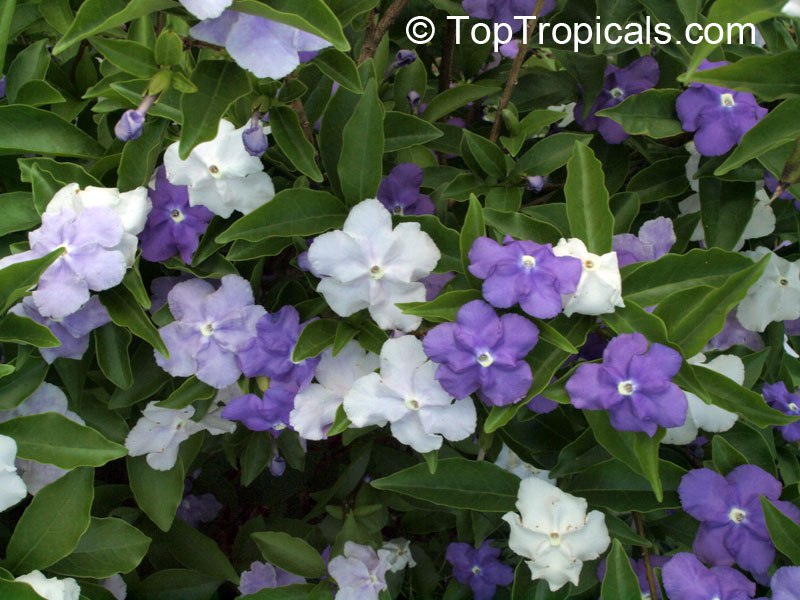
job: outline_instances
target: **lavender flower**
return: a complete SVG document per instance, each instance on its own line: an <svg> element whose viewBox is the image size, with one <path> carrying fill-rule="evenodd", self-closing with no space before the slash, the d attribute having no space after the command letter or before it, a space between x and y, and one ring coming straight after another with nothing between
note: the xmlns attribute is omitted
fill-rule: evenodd
<svg viewBox="0 0 800 600"><path fill-rule="evenodd" d="M640 228L638 236L629 233L614 235L613 240L613 250L617 253L619 268L635 263L656 260L668 253L677 240L671 219L664 217L659 217L655 219L645 222Z"/></svg>
<svg viewBox="0 0 800 600"><path fill-rule="evenodd" d="M7 76L3 75L0 78L0 100L1 100L5 97L6 93L6 77Z"/></svg>
<svg viewBox="0 0 800 600"><path fill-rule="evenodd" d="M182 5L193 15L199 19L210 19L218 17L223 13L223 11L231 5L233 0L179 0Z"/></svg>
<svg viewBox="0 0 800 600"><path fill-rule="evenodd" d="M692 554L683 552L674 555L662 569L664 587L670 600L704 600L708 599L723 600L749 600L753 598L756 590L756 585L741 573L733 568L718 566L707 568Z"/></svg>
<svg viewBox="0 0 800 600"><path fill-rule="evenodd" d="M290 573L269 563L261 562L256 562L251 563L249 570L242 572L239 587L239 592L243 595L250 595L255 594L264 589L269 589L287 586L289 585L305 583L306 579Z"/></svg>
<svg viewBox="0 0 800 600"><path fill-rule="evenodd" d="M294 399L298 392L298 387L290 383L279 382L275 385L270 385L261 398L254 394L248 394L231 400L222 410L222 416L227 419L241 422L252 431L270 431L277 436L290 422L290 414L294 406Z"/></svg>
<svg viewBox="0 0 800 600"><path fill-rule="evenodd" d="M759 577L764 577L775 557L775 548L770 538L759 496L765 496L777 508L794 521L800 523L800 509L788 502L778 500L782 491L782 483L756 465L745 464L735 468L725 477L707 468L692 470L684 476L678 489L683 509L701 523L693 545L693 552L704 562L717 566L731 566L735 563Z"/></svg>
<svg viewBox="0 0 800 600"><path fill-rule="evenodd" d="M386 573L389 568L390 551L381 549L376 551L370 547L349 541L345 543L343 556L336 556L328 563L328 570L330 574L336 581L340 589L336 596L336 600L356 599L360 600L378 600L380 592L388 589L386 581Z"/></svg>
<svg viewBox="0 0 800 600"><path fill-rule="evenodd" d="M471 544L455 542L449 544L445 555L446 559L453 567L453 575L457 581L472 588L474 600L490 600L494 598L497 586L508 586L514 581L513 569L499 560L500 550L491 545L491 540L486 540L476 549Z"/></svg>
<svg viewBox="0 0 800 600"><path fill-rule="evenodd" d="M666 346L655 343L648 348L648 341L642 334L622 334L610 341L603 355L603 364L582 364L565 386L574 407L585 410L607 410L613 427L621 431L641 431L652 437L659 427L677 427L683 425L687 417L688 404L685 393L671 381L681 367L682 357L678 352Z"/></svg>
<svg viewBox="0 0 800 600"><path fill-rule="evenodd" d="M502 246L487 236L476 239L469 253L469 271L475 276L484 280L482 288L484 298L493 306L500 308L509 308L517 304L529 315L544 319L556 317L562 310L562 295L572 294L576 291L582 272L581 261L571 256L556 257L550 244L541 245L531 241L515 241L507 235Z"/></svg>
<svg viewBox="0 0 800 600"><path fill-rule="evenodd" d="M419 215L434 214L435 210L434 204L430 197L421 193L420 188L422 184L424 175L422 169L414 163L402 163L393 168L389 175L382 180L377 194L378 198L385 208L396 215Z"/></svg>
<svg viewBox="0 0 800 600"><path fill-rule="evenodd" d="M738 320L736 316L736 309L727 315L725 325L720 333L713 337L708 343L706 348L714 350L724 351L736 345L741 345L756 351L761 350L764 346L764 342L759 334L744 328Z"/></svg>
<svg viewBox="0 0 800 600"><path fill-rule="evenodd" d="M704 156L718 156L726 153L739 143L740 139L769 111L759 106L752 94L707 84L694 83L677 98L676 108L684 130L688 132L695 132L694 142L699 153ZM706 60L697 70L701 71L726 66L727 62L710 62Z"/></svg>
<svg viewBox="0 0 800 600"><path fill-rule="evenodd" d="M517 402L525 396L532 382L531 368L524 359L538 341L538 328L524 317L513 314L498 316L488 304L477 299L464 305L459 311L455 323L444 323L433 328L424 339L424 350L433 361L440 363L435 377L445 390L458 399L466 398L470 394L477 391L481 399L488 404L500 406Z"/></svg>
<svg viewBox="0 0 800 600"><path fill-rule="evenodd" d="M266 152L269 146L264 127L261 122L261 113L255 111L251 117L250 126L242 132L242 140L245 148L251 156L260 157Z"/></svg>
<svg viewBox="0 0 800 600"><path fill-rule="evenodd" d="M513 33L520 31L525 21L514 19L514 17L533 16L537 0L462 0L462 8L473 18L490 20L496 23L502 23L508 25ZM545 0L540 16L547 15L556 8L556 0Z"/></svg>
<svg viewBox="0 0 800 600"><path fill-rule="evenodd" d="M187 494L182 500L177 510L176 516L194 528L198 528L201 523L210 523L217 517L223 506L212 493L206 493L201 495Z"/></svg>
<svg viewBox="0 0 800 600"><path fill-rule="evenodd" d="M795 566L791 567L783 567L777 570L772 577L770 584L772 595L772 600L797 600L800 593L800 567Z"/></svg>
<svg viewBox="0 0 800 600"><path fill-rule="evenodd" d="M153 105L156 99L155 95L149 95L144 97L139 106L134 110L126 110L114 128L115 135L121 142L126 142L138 139L141 136L147 113Z"/></svg>
<svg viewBox="0 0 800 600"><path fill-rule="evenodd" d="M187 187L172 184L167 178L163 164L156 172L154 186L148 193L154 207L148 216L144 231L140 234L142 257L151 262L162 262L179 253L184 263L191 264L192 257L198 246L200 236L204 233L213 217L213 213L204 206L191 206Z"/></svg>
<svg viewBox="0 0 800 600"><path fill-rule="evenodd" d="M156 362L166 371L175 377L187 377L194 375L202 381L219 389L225 388L235 382L242 373L235 357L250 341L256 332L256 323L267 312L260 306L254 305L253 294L248 281L236 275L223 276L219 290L203 280L195 279L177 284L169 293L168 300L170 311L176 320L160 329L160 333L170 353L169 359L156 350Z"/></svg>
<svg viewBox="0 0 800 600"><path fill-rule="evenodd" d="M789 392L785 383L781 381L773 384L764 384L762 391L763 395L768 405L774 409L791 416L800 416L800 388L793 393ZM793 443L800 440L800 421L791 424L777 427L777 429L787 442Z"/></svg>
<svg viewBox="0 0 800 600"><path fill-rule="evenodd" d="M657 85L660 77L659 65L652 56L644 56L634 61L626 67L622 68L612 65L606 66L604 87L592 105L588 116L584 118L585 97L576 104L574 111L575 121L586 131L598 131L606 142L610 144L619 144L629 137L620 124L608 117L597 117L596 113L604 109L612 108L632 96L653 88Z"/></svg>
<svg viewBox="0 0 800 600"><path fill-rule="evenodd" d="M538 194L543 190L546 183L546 178L537 174L536 176L530 176L526 178L526 189L533 192Z"/></svg>

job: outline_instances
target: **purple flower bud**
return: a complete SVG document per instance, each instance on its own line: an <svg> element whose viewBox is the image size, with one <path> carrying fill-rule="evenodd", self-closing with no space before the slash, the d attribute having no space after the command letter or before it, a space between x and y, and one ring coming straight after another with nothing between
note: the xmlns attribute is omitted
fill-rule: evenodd
<svg viewBox="0 0 800 600"><path fill-rule="evenodd" d="M243 132L242 137L245 148L250 155L258 157L262 156L265 153L269 146L266 136L261 125L256 125L258 126L248 128Z"/></svg>
<svg viewBox="0 0 800 600"><path fill-rule="evenodd" d="M5 97L6 87L6 77L4 74L0 79L0 99L2 99Z"/></svg>
<svg viewBox="0 0 800 600"><path fill-rule="evenodd" d="M420 94L414 90L410 90L407 95L407 100L410 106L415 109L420 105L421 98Z"/></svg>
<svg viewBox="0 0 800 600"><path fill-rule="evenodd" d="M396 59L394 64L394 68L401 68L409 65L416 61L417 57L416 53L411 50L400 50L396 55Z"/></svg>
<svg viewBox="0 0 800 600"><path fill-rule="evenodd" d="M145 116L132 109L126 111L114 127L115 136L122 142L126 142L137 139L141 136L145 120Z"/></svg>
<svg viewBox="0 0 800 600"><path fill-rule="evenodd" d="M275 455L272 460L270 466L270 472L273 476L278 477L282 476L286 469L286 463L284 459L279 455Z"/></svg>
<svg viewBox="0 0 800 600"><path fill-rule="evenodd" d="M526 177L527 181L526 188L530 191L537 193L541 192L546 182L544 176L536 176Z"/></svg>

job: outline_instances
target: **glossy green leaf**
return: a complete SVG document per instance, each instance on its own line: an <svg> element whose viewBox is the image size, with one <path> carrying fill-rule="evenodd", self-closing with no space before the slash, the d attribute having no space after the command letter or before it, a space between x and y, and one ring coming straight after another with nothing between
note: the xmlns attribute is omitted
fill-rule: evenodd
<svg viewBox="0 0 800 600"><path fill-rule="evenodd" d="M701 215L706 247L718 247L728 250L734 250L738 245L751 218L754 208L755 184L747 182L728 182L713 178L701 178L699 186L699 191L701 206Z"/></svg>
<svg viewBox="0 0 800 600"><path fill-rule="evenodd" d="M304 540L279 531L271 531L267 532L258 532L251 535L265 560L291 573L307 578L318 578L325 574L326 567L318 551Z"/></svg>
<svg viewBox="0 0 800 600"><path fill-rule="evenodd" d="M131 333L144 340L163 355L168 357L168 351L159 333L148 316L137 302L129 291L123 287L118 287L106 291L100 294L100 300L107 310L113 322L118 326L127 328Z"/></svg>
<svg viewBox="0 0 800 600"><path fill-rule="evenodd" d="M16 315L17 314L9 313L0 320L0 342L7 342L32 345L41 348L51 348L60 346L60 341L51 332L48 328L36 322L29 318Z"/></svg>
<svg viewBox="0 0 800 600"><path fill-rule="evenodd" d="M565 190L567 214L573 236L583 240L590 252L601 255L611 251L614 225L614 218L609 206L609 195L605 187L605 177L601 163L587 145L577 143L575 146L567 167L568 172Z"/></svg>
<svg viewBox="0 0 800 600"><path fill-rule="evenodd" d="M548 243L555 244L563 236L561 232L549 223L538 220L523 213L495 210L487 207L483 212L486 223L498 232L522 240L527 240L542 244Z"/></svg>
<svg viewBox="0 0 800 600"><path fill-rule="evenodd" d="M625 191L637 194L641 205L680 196L686 192L689 188L685 167L686 161L685 157L673 157L658 161L636 173L629 181Z"/></svg>
<svg viewBox="0 0 800 600"><path fill-rule="evenodd" d="M783 554L789 558L793 565L800 564L800 526L792 519L779 509L766 498L762 496L760 500L764 511L764 515L770 536L777 549Z"/></svg>
<svg viewBox="0 0 800 600"><path fill-rule="evenodd" d="M505 157L499 147L494 143L483 137L473 133L468 130L464 130L462 140L461 153L471 170L479 174L484 173L489 176L499 179L504 178L507 173L507 167Z"/></svg>
<svg viewBox="0 0 800 600"><path fill-rule="evenodd" d="M800 83L794 75L800 68L800 51L795 50L775 55L751 56L727 66L695 73L692 77L692 81L701 82L752 93L764 101L771 101L800 95Z"/></svg>
<svg viewBox="0 0 800 600"><path fill-rule="evenodd" d="M345 88L355 93L363 93L364 89L355 63L350 56L335 49L326 49L319 54L314 60L313 64L319 68L323 73Z"/></svg>
<svg viewBox="0 0 800 600"><path fill-rule="evenodd" d="M576 144L588 144L592 138L591 134L571 133L562 132L547 137L538 142L528 151L521 156L514 170L515 174L530 176L545 176L566 165L573 155Z"/></svg>
<svg viewBox="0 0 800 600"><path fill-rule="evenodd" d="M174 409L182 409L196 402L210 399L216 395L217 390L193 376L184 381L179 387L164 400L157 403L159 407Z"/></svg>
<svg viewBox="0 0 800 600"><path fill-rule="evenodd" d="M227 557L222 551L214 540L189 525L181 520L176 520L169 531L164 535L160 536L164 545L173 558L186 567L223 581L229 581L235 584L239 582L239 577Z"/></svg>
<svg viewBox="0 0 800 600"><path fill-rule="evenodd" d="M148 78L154 75L158 69L154 58L152 49L136 42L127 40L109 39L97 37L91 40L92 45L113 65L137 78Z"/></svg>
<svg viewBox="0 0 800 600"><path fill-rule="evenodd" d="M126 389L130 388L133 383L133 375L128 351L132 337L128 330L110 323L94 331L95 348L98 364L106 377L119 388Z"/></svg>
<svg viewBox="0 0 800 600"><path fill-rule="evenodd" d="M299 118L294 111L286 107L277 106L270 109L270 123L273 137L280 148L299 171L315 182L319 183L323 181L323 177L316 162L316 152L314 147L306 138L303 132Z"/></svg>
<svg viewBox="0 0 800 600"><path fill-rule="evenodd" d="M460 290L443 293L433 300L429 302L401 303L396 305L406 314L417 316L434 323L449 322L454 322L459 309L465 304L470 301L482 299L482 294L477 290Z"/></svg>
<svg viewBox="0 0 800 600"><path fill-rule="evenodd" d="M173 523L177 509L183 499L185 471L180 456L174 467L167 471L156 471L148 465L144 456L127 458L127 472L131 490L138 505L156 526L163 531L169 531Z"/></svg>
<svg viewBox="0 0 800 600"><path fill-rule="evenodd" d="M210 575L187 569L165 569L156 572L129 588L129 593L132 597L136 597L148 600L174 600L178 598L182 600L208 600L222 583L216 578Z"/></svg>
<svg viewBox="0 0 800 600"><path fill-rule="evenodd" d="M599 111L596 116L610 118L620 124L629 135L643 135L656 139L668 138L680 135L684 132L675 112L675 102L680 91L672 89L652 89L630 96L617 106Z"/></svg>
<svg viewBox="0 0 800 600"><path fill-rule="evenodd" d="M0 378L0 410L9 410L14 408L31 395L40 385L48 372L49 366L44 360L30 358L22 364L18 364L13 372Z"/></svg>
<svg viewBox="0 0 800 600"><path fill-rule="evenodd" d="M482 206L476 197L472 195L469 202L469 208L461 231L459 243L463 271L467 276L474 288L480 289L481 285L480 281L469 273L468 268L470 263L469 254L476 239L486 235L485 225Z"/></svg>
<svg viewBox="0 0 800 600"><path fill-rule="evenodd" d="M613 539L611 551L607 558L605 575L603 579L601 591L603 597L618 600L641 600L642 596L638 579L631 565L630 559L626 554L622 545L619 540Z"/></svg>
<svg viewBox="0 0 800 600"><path fill-rule="evenodd" d="M446 90L433 98L429 103L423 114L421 115L424 120L431 122L437 121L444 117L449 115L469 103L491 95L499 91L499 88L470 84L464 84Z"/></svg>
<svg viewBox="0 0 800 600"><path fill-rule="evenodd" d="M384 110L377 91L377 82L373 79L366 85L364 94L356 105L352 116L345 126L342 134L343 150L337 167L343 195L348 204L353 205L365 199L375 197L382 178L382 165L385 141L383 128Z"/></svg>
<svg viewBox="0 0 800 600"><path fill-rule="evenodd" d="M292 356L292 360L297 363L303 360L317 356L324 350L332 345L335 339L338 326L338 321L330 319L320 319L311 322L306 325L300 335L294 348Z"/></svg>
<svg viewBox="0 0 800 600"><path fill-rule="evenodd" d="M715 469L724 476L737 467L748 463L747 458L722 436L714 436L712 439L712 456Z"/></svg>
<svg viewBox="0 0 800 600"><path fill-rule="evenodd" d="M386 111L384 118L385 145L384 151L388 153L424 144L442 137L443 133L436 127L428 122L412 115L395 111Z"/></svg>
<svg viewBox="0 0 800 600"><path fill-rule="evenodd" d="M17 153L30 153L82 158L100 157L105 151L94 139L72 124L62 119L52 112L23 105L12 105L10 106L0 106L0 150L13 151Z"/></svg>

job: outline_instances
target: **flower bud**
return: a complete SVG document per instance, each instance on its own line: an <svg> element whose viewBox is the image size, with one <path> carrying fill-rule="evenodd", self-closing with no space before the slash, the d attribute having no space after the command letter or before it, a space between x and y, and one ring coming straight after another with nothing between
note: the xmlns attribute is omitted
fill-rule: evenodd
<svg viewBox="0 0 800 600"><path fill-rule="evenodd" d="M421 97L419 93L414 90L410 90L407 95L407 100L410 106L414 109L418 107L421 101Z"/></svg>
<svg viewBox="0 0 800 600"><path fill-rule="evenodd" d="M416 53L411 50L400 50L396 55L396 59L394 65L395 68L399 68L407 66L411 64L416 61L417 57Z"/></svg>
<svg viewBox="0 0 800 600"><path fill-rule="evenodd" d="M132 109L126 111L114 127L115 136L121 141L125 142L137 139L141 136L145 120L145 116L137 111Z"/></svg>
<svg viewBox="0 0 800 600"><path fill-rule="evenodd" d="M242 137L245 148L250 155L257 157L262 156L267 150L269 146L264 130L259 118L254 117L250 127L244 130Z"/></svg>
<svg viewBox="0 0 800 600"><path fill-rule="evenodd" d="M546 182L544 177L536 175L536 176L526 177L527 181L526 188L530 191L537 193L541 192Z"/></svg>
<svg viewBox="0 0 800 600"><path fill-rule="evenodd" d="M2 99L5 97L6 87L6 77L4 74L0 79L0 99Z"/></svg>

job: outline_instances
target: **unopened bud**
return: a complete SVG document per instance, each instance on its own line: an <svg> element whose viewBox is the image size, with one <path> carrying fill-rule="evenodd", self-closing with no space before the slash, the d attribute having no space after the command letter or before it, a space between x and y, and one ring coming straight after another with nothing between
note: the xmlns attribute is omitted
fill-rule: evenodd
<svg viewBox="0 0 800 600"><path fill-rule="evenodd" d="M114 128L115 135L120 141L125 142L137 139L141 136L146 117L135 110L131 109L125 112L117 123Z"/></svg>
<svg viewBox="0 0 800 600"><path fill-rule="evenodd" d="M266 152L269 146L260 117L260 113L256 112L251 119L250 127L244 130L242 134L243 143L246 150L251 156L260 157Z"/></svg>
<svg viewBox="0 0 800 600"><path fill-rule="evenodd" d="M394 65L395 68L399 68L404 67L410 65L416 61L417 57L416 53L411 50L400 50L396 55L396 59Z"/></svg>
<svg viewBox="0 0 800 600"><path fill-rule="evenodd" d="M541 192L544 187L545 183L545 178L539 175L535 176L527 177L527 183L526 185L527 189L536 193Z"/></svg>

